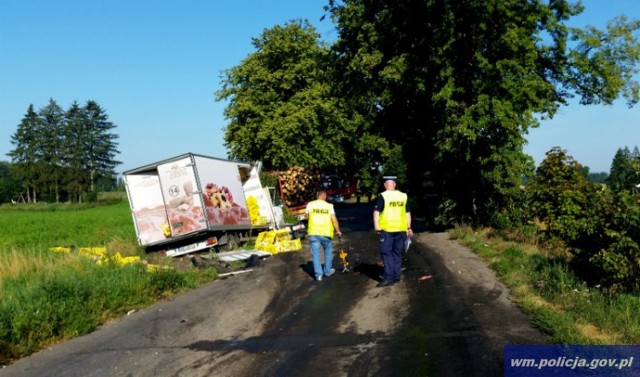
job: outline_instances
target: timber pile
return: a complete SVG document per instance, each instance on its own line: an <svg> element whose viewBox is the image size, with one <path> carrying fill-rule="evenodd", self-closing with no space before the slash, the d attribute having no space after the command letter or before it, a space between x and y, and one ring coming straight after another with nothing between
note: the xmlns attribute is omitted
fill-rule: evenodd
<svg viewBox="0 0 640 377"><path fill-rule="evenodd" d="M294 207L315 199L316 190L320 189L321 177L319 170L300 167L293 167L287 170L279 172L278 177L280 185L281 196L286 207Z"/></svg>

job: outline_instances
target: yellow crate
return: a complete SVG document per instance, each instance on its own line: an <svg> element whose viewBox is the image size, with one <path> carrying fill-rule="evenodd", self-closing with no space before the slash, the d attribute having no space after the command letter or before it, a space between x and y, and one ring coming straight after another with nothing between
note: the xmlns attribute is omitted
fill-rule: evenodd
<svg viewBox="0 0 640 377"><path fill-rule="evenodd" d="M251 221L252 225L258 225L256 226L264 225L267 223L267 219L266 216L260 216L256 217L251 217Z"/></svg>
<svg viewBox="0 0 640 377"><path fill-rule="evenodd" d="M256 244L257 246L262 245L273 244L275 240L275 232L273 231L265 231L260 233L259 233L257 238L256 240Z"/></svg>
<svg viewBox="0 0 640 377"><path fill-rule="evenodd" d="M69 254L70 252L71 254L71 247L64 247L59 246L55 247L51 247L50 250L54 252L65 253Z"/></svg>
<svg viewBox="0 0 640 377"><path fill-rule="evenodd" d="M302 248L301 241L300 239L295 239L293 240L288 240L280 242L279 243L280 251L283 252L296 251L301 249Z"/></svg>
<svg viewBox="0 0 640 377"><path fill-rule="evenodd" d="M259 233L256 239L256 245L260 245L262 242L266 233L266 231Z"/></svg>
<svg viewBox="0 0 640 377"><path fill-rule="evenodd" d="M261 245L259 248L260 250L268 252L272 254L277 254L279 251L275 244L267 244L265 245Z"/></svg>
<svg viewBox="0 0 640 377"><path fill-rule="evenodd" d="M94 257L102 257L107 255L107 252L106 247L81 247L79 250L79 254L82 255Z"/></svg>
<svg viewBox="0 0 640 377"><path fill-rule="evenodd" d="M263 244L273 244L275 241L275 232L273 231L267 231L262 241Z"/></svg>
<svg viewBox="0 0 640 377"><path fill-rule="evenodd" d="M285 241L291 240L291 237L288 229L281 229L275 231L275 237L276 241L280 242Z"/></svg>

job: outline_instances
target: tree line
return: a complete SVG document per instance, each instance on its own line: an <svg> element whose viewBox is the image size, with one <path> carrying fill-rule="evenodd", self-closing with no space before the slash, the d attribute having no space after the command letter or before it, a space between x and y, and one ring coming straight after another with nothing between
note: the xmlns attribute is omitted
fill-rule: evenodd
<svg viewBox="0 0 640 377"><path fill-rule="evenodd" d="M640 85L636 79L640 60L639 21L620 16L610 21L603 30L590 26L576 29L567 22L584 11L582 4L565 1L408 0L400 2L388 0L329 0L325 15L334 23L337 38L330 42L323 40L307 20L295 20L266 30L252 41L255 48L240 64L223 72L216 100L227 100L225 142L231 158L263 161L266 169L281 170L297 165L336 169L357 179L367 190L377 190L379 174L400 171L405 181L401 186L415 197L437 197L437 220L444 225L459 223L511 228L532 223L532 187L540 187L546 168L536 169L533 159L523 151L528 131L541 125L540 120L551 118L574 97L583 105L608 105L623 97L631 107L640 99ZM584 177L585 168L559 158L570 167L551 171ZM557 219L537 211L541 232ZM596 228L571 228L592 235ZM589 210L587 201L572 208ZM593 196L581 194L570 203ZM571 211L558 217L574 216ZM598 231L612 230L603 225ZM582 186L595 190L591 183Z"/></svg>
<svg viewBox="0 0 640 377"><path fill-rule="evenodd" d="M64 110L51 98L49 103L37 111L30 104L15 133L10 137L13 148L8 154L12 162L0 165L0 170L6 174L4 182L0 185L1 193L8 196L12 200L18 200L30 203L41 202L80 202L93 199L98 191L113 188L116 184L115 168L120 162L116 160L118 135L111 132L117 126L109 121L106 113L96 101L90 100L83 105L73 102L67 110Z"/></svg>

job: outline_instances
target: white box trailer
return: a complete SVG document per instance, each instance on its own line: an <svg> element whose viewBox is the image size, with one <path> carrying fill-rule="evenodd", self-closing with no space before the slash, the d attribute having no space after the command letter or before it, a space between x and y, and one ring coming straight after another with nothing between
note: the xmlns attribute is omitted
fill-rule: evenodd
<svg viewBox="0 0 640 377"><path fill-rule="evenodd" d="M147 249L165 250L167 256L175 256L189 253L219 245L233 244L239 235L255 230L260 231L284 226L281 208L274 208L268 190L262 187L259 177L260 163L253 164L189 153L124 172L124 181L132 213L135 229L139 244ZM252 225L248 202L257 204L260 216L267 219L265 224Z"/></svg>

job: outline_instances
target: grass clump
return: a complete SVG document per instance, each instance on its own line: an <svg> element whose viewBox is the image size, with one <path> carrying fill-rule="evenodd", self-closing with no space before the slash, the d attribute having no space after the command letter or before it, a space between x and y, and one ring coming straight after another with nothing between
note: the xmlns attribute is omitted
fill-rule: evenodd
<svg viewBox="0 0 640 377"><path fill-rule="evenodd" d="M120 266L113 264L97 265L90 258L69 255L48 259L57 263L39 262L43 268L17 271L3 275L0 299L0 347L3 351L0 358L0 364L28 355L37 350L55 343L91 332L99 325L133 310L140 309L174 293L193 288L214 277L215 271L182 271L174 269L159 269L150 273L143 263Z"/></svg>

